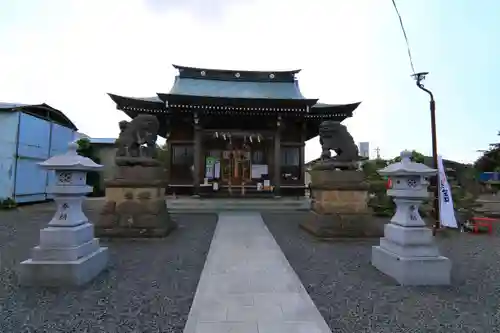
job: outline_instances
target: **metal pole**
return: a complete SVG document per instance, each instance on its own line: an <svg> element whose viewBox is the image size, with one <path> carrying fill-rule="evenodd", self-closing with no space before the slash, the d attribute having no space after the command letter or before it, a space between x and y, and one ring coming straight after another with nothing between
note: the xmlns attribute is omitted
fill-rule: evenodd
<svg viewBox="0 0 500 333"><path fill-rule="evenodd" d="M433 94L431 91L425 88L422 82L425 78L428 72L424 72L422 73L417 73L413 75L416 80L416 85L422 90L428 93L430 97L430 105L431 127L432 146L432 150L433 168L437 169L438 165L437 140L436 121L435 112L435 102ZM439 176L437 175L434 189L433 198L433 205L435 216L435 223L433 229L433 235L435 236L437 231L440 227L440 223L439 194Z"/></svg>

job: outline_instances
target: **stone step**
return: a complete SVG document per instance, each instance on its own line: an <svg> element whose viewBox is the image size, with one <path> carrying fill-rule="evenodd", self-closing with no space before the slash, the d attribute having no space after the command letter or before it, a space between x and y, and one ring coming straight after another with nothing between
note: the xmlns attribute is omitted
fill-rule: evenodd
<svg viewBox="0 0 500 333"><path fill-rule="evenodd" d="M166 199L168 209L171 214L192 213L215 213L223 211L257 211L276 212L299 211L308 211L310 208L310 199L306 198L281 198L259 199L244 198L240 199L225 199L193 198L179 197L177 198L170 198ZM105 198L90 198L85 201L84 206L87 210L97 211L101 210L105 202Z"/></svg>
<svg viewBox="0 0 500 333"><path fill-rule="evenodd" d="M208 199L186 198L179 198L177 199L167 199L167 206L170 212L209 212L232 211L274 211L278 212L283 211L293 211L310 210L310 200L305 198L301 199Z"/></svg>

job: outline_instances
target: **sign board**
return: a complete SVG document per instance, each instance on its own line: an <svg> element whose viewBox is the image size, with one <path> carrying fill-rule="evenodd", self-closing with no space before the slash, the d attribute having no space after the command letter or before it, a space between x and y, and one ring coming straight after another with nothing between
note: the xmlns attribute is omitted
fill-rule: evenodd
<svg viewBox="0 0 500 333"><path fill-rule="evenodd" d="M217 161L217 158L213 157L206 157L205 166L205 177L208 179L213 179L215 174L215 165Z"/></svg>

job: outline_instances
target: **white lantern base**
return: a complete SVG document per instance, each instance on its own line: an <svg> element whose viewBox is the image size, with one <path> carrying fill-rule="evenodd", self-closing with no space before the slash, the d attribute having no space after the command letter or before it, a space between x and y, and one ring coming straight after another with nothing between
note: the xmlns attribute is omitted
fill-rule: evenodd
<svg viewBox="0 0 500 333"><path fill-rule="evenodd" d="M108 249L101 247L96 251L85 257L75 261L36 261L29 259L21 263L19 273L19 281L21 285L28 286L41 286L48 287L71 286L79 286L88 283L102 271L106 268L108 261Z"/></svg>
<svg viewBox="0 0 500 333"><path fill-rule="evenodd" d="M99 247L99 240L94 238L93 225L89 223L86 223L78 226L68 227L54 227L50 226L40 231L40 245L32 248L32 259L21 262L19 272L19 280L21 285L52 286L77 286L85 284L95 277L106 268L108 261L108 249L104 247Z"/></svg>
<svg viewBox="0 0 500 333"><path fill-rule="evenodd" d="M451 261L447 258L442 256L422 257L404 257L386 250L380 246L374 246L372 249L372 265L385 274L393 278L401 285L449 285L451 282Z"/></svg>

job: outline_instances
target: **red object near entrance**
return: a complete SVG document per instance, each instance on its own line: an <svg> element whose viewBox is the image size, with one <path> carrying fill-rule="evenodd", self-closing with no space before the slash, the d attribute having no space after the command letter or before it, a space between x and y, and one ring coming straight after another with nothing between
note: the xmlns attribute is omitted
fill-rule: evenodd
<svg viewBox="0 0 500 333"><path fill-rule="evenodd" d="M386 189L391 189L392 187L392 181L389 177L386 185Z"/></svg>
<svg viewBox="0 0 500 333"><path fill-rule="evenodd" d="M493 218L483 217L473 217L472 220L473 228L473 232L475 233L479 233L479 227L486 227L488 230L488 234L492 234L493 228L492 223L496 221L497 220Z"/></svg>

